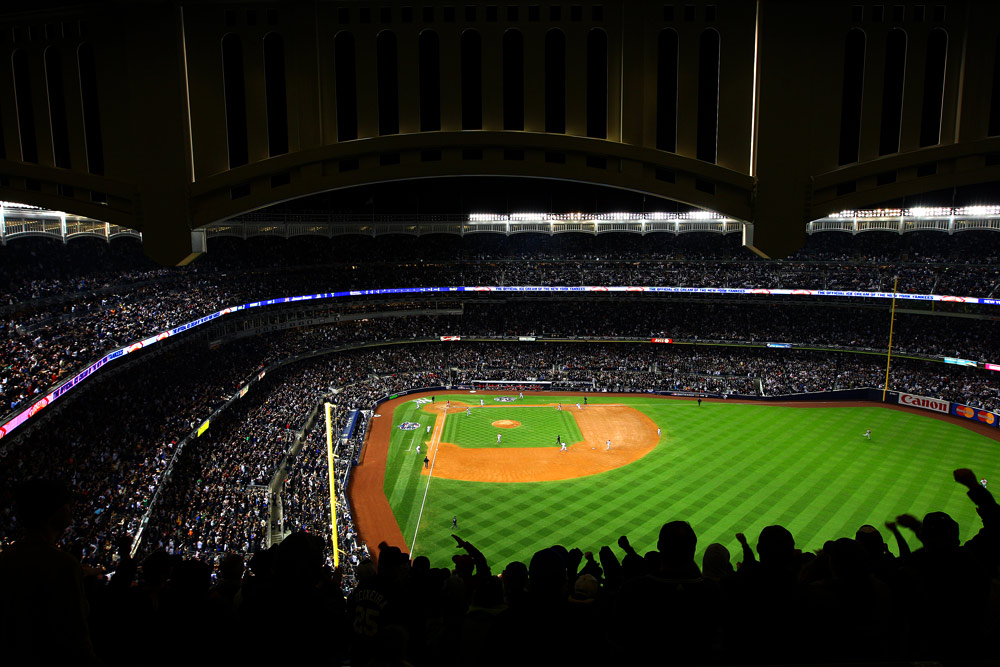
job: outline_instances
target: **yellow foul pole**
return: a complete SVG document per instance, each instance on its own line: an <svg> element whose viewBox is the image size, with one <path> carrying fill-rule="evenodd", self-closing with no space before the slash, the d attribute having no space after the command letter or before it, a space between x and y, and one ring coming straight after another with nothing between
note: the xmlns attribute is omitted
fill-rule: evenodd
<svg viewBox="0 0 1000 667"><path fill-rule="evenodd" d="M334 566L339 568L338 534L336 516L336 500L335 477L333 447L333 437L332 410L336 405L326 402L325 407L328 453L328 465L331 520L331 537L333 552Z"/></svg>
<svg viewBox="0 0 1000 667"><path fill-rule="evenodd" d="M894 326L894 314L898 282L898 274L894 280L894 284L890 323L890 331L887 357L887 361L885 381L883 392L882 401L885 402L889 379L891 356L892 342Z"/></svg>

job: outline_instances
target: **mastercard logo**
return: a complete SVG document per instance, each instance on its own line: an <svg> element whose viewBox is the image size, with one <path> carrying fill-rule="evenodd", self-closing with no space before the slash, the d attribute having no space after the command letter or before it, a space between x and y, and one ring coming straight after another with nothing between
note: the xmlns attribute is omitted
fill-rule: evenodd
<svg viewBox="0 0 1000 667"><path fill-rule="evenodd" d="M990 412L984 411L976 411L976 419L984 423L992 425L996 422L996 415Z"/></svg>
<svg viewBox="0 0 1000 667"><path fill-rule="evenodd" d="M955 408L955 414L971 419L975 418L975 411L971 408L967 406L961 405L957 405Z"/></svg>

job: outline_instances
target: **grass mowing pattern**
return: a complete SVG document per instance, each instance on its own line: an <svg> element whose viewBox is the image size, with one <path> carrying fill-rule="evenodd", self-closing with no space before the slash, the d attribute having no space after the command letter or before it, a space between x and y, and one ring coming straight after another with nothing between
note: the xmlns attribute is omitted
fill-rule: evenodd
<svg viewBox="0 0 1000 667"><path fill-rule="evenodd" d="M593 397L590 402L627 403L646 414L664 430L662 443L643 459L619 469L580 479L537 483L491 484L431 478L415 552L430 557L433 566L447 565L456 550L451 536L451 516L458 516L458 533L481 549L493 565L501 568L511 560L527 561L535 550L557 543L596 552L602 545L614 545L619 535L627 534L640 553L653 548L660 525L675 518L689 521L699 536L698 560L711 542L722 542L737 557L736 532L745 532L753 545L762 527L775 523L788 527L801 549L817 550L825 540L852 535L862 524L871 523L887 534L882 524L904 511L920 516L931 510L946 511L959 522L963 541L974 535L981 524L972 504L950 474L957 467L971 467L979 477L996 478L1000 443L948 422L880 407L802 408L705 402L700 408L695 402L637 397L633 399ZM423 456L404 451L411 432L395 431L388 461L385 489L405 537L412 540L427 478L419 473ZM397 420L421 421L405 412L412 409L409 403L397 410ZM867 428L873 429L871 442L862 436ZM508 418L504 410L490 410L500 418ZM919 546L914 536L907 535L912 548Z"/></svg>
<svg viewBox="0 0 1000 667"><path fill-rule="evenodd" d="M551 407L520 407L506 406L499 408L473 406L468 411L458 410L449 413L445 423L442 441L470 448L501 446L515 448L540 447L555 447L557 434L565 442L572 444L583 439L570 409L559 411ZM492 426L493 421L507 419L521 422L520 426L513 428L500 428ZM497 434L501 434L501 444L497 445Z"/></svg>

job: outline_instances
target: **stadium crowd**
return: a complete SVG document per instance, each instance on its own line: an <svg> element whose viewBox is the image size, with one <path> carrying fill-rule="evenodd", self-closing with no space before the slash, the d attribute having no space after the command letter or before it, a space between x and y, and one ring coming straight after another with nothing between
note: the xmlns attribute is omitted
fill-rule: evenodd
<svg viewBox="0 0 1000 667"><path fill-rule="evenodd" d="M882 386L884 356L706 345L468 342L368 345L441 335L670 336L703 342L789 340L881 349L888 325L881 310L743 303L524 302L469 303L459 315L378 318L253 336L216 347L198 336L183 337L112 365L0 444L0 580L6 593L1 628L15 664L34 635L16 618L34 598L10 579L12 571L34 572L32 563L60 562L65 636L46 650L89 663L173 662L181 650L207 661L276 658L289 644L274 611L294 609L301 637L326 637L332 661L458 665L563 662L610 664L669 644L676 662L715 663L816 660L976 658L984 655L1000 614L989 602L989 579L998 575L997 509L988 493L957 472L985 522L981 534L962 547L946 517L900 518L923 546L911 553L897 534L899 558L888 553L875 529L861 528L855 540L833 540L815 555L795 552L791 534L773 525L759 536L756 551L744 543L738 572L721 544L697 567L690 526L667 523L656 551L640 556L621 540L622 556L603 548L596 560L564 547L542 548L529 563L508 563L502 580L494 577L485 556L459 537L456 545L467 553L446 570L383 546L376 561L359 540L342 488L365 432L365 418L334 466L342 569L331 570L329 479L323 420L308 427L307 416L322 399L337 391L339 429L349 407L369 411L388 395L415 387L489 380L549 381L587 391L654 391L761 396ZM107 349L239 301L322 289L406 284L603 283L766 285L801 280L880 286L897 271L925 292L956 284L994 291L997 265L983 249L927 244L911 239L885 257L865 241L854 247L825 239L782 268L732 256L739 248L709 251L692 240L648 253L649 262L626 261L626 250L597 251L574 238L556 262L535 262L534 250L496 249L484 242L459 264L387 267L384 253L357 269L339 265L315 271L263 264L265 273L232 272L242 250L222 251L213 266L175 273L151 269L122 248L107 251L115 271L92 272L84 258L45 278L50 248L8 271L18 278L2 297L9 305L0 358L3 408L14 408ZM1000 410L1000 383L983 370L901 358L893 363L889 388ZM899 352L972 356L999 349L992 321L897 314ZM152 656L147 636L151 627L171 627ZM58 478L66 487L21 487L23 479ZM272 365L323 349L353 348L277 367ZM594 632L587 643L569 641L583 621ZM74 298L55 307L40 301L70 291ZM30 534L34 553L11 543ZM252 377L258 379L243 398L231 400ZM722 609L754 610L730 618ZM271 504L275 479L281 510ZM191 434L213 414L205 433ZM119 275L144 283L131 289ZM62 510L71 498L73 520Z"/></svg>
<svg viewBox="0 0 1000 667"><path fill-rule="evenodd" d="M547 301L529 297L497 303L451 303L451 315L414 315L413 303L383 305L390 317L346 321L312 329L307 344L337 346L363 340L372 341L445 335L480 336L635 337L661 336L687 342L715 342L746 343L787 342L803 345L885 351L889 337L889 314L883 310L835 305L746 302L692 302L675 299ZM55 337L47 327L28 335L13 335L5 339L0 354L0 397L6 410L13 410L47 390L53 383L93 361L98 350L85 334L77 338L67 332ZM896 354L993 360L1000 341L994 320L897 313L893 334L893 349ZM340 309L321 306L309 312L319 317L336 317ZM127 338L107 328L105 340L127 343ZM147 311L146 321L156 319L160 311ZM224 326L239 327L237 321ZM118 312L132 313L128 307Z"/></svg>
<svg viewBox="0 0 1000 667"><path fill-rule="evenodd" d="M885 523L896 553L873 524L860 525L853 537L832 536L815 553L797 549L794 535L781 525L769 525L750 538L736 532L730 544L708 544L699 564L697 529L683 520L667 520L659 532L655 549L640 554L630 542L625 525L616 545L603 545L596 555L569 544L541 545L527 562L496 563L457 533L452 563L431 563L424 555L413 559L396 545L379 544L377 558L360 560L356 584L345 597L342 572L325 566L323 537L298 531L246 561L243 553L228 554L215 574L205 562L157 551L135 560L121 542L118 569L109 582L55 545L71 518L71 497L63 485L37 479L20 486L14 502L25 536L0 554L1 614L0 641L13 664L69 658L77 664L133 664L139 655L145 664L174 664L180 655L204 662L281 660L292 654L321 651L328 663L358 665L601 665L664 661L673 664L781 664L992 660L1000 609L990 590L1000 567L999 506L970 469L953 472L983 520L979 533L962 545L957 522L944 512L930 512L920 519L907 513ZM294 618L294 639L285 641L284 613ZM47 624L34 622L43 613Z"/></svg>
<svg viewBox="0 0 1000 667"><path fill-rule="evenodd" d="M337 290L388 287L466 285L661 285L697 287L800 288L892 291L894 277L899 276L901 292L990 296L1000 283L994 258L988 251L992 238L988 232L955 235L942 244L940 235L915 234L877 244L865 235L814 234L798 256L783 262L761 262L726 237L646 238L642 251L633 255L635 238L598 237L587 240L569 237L508 244L488 239L468 240L468 251L445 257L433 243L419 244L424 253L411 262L392 261L394 242L385 242L362 263L329 261L329 257L354 256L357 249L372 250L368 239L349 237L310 244L332 250L325 257L299 240L264 246L247 241L218 240L203 260L193 267L167 270L150 265L135 242L120 240L95 253L108 263L87 263L78 243L92 251L93 239L63 246L40 239L24 239L3 249L3 275L9 278L0 300L8 303L0 332L0 405L11 410L108 351L229 306L270 298ZM884 308L847 317L842 308L786 308L781 318L758 319L750 306L752 334L758 338L796 335L794 320L810 323L820 316L833 323L803 342L837 344L844 329L864 347L885 347ZM989 321L946 322L947 318L929 318L911 335L902 335L917 352L983 358L996 346ZM704 325L706 307L679 303L675 317L651 322L609 314L605 317L633 329L674 329L673 335L733 340L727 322L746 323L746 317L739 311ZM594 319L575 325L580 334L596 332L603 323ZM569 312L563 320L543 319L547 326L566 326L575 321ZM552 246L544 261L537 261L537 245ZM963 330L970 326L978 330L963 339ZM454 248L454 239L438 245ZM65 297L52 304L52 295Z"/></svg>

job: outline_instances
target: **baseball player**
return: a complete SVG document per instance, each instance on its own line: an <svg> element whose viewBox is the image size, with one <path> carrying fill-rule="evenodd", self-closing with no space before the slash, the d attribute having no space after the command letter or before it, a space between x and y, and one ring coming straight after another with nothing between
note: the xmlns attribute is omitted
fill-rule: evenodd
<svg viewBox="0 0 1000 667"><path fill-rule="evenodd" d="M607 441L607 449L609 452L611 445L611 441L609 438Z"/></svg>
<svg viewBox="0 0 1000 667"><path fill-rule="evenodd" d="M425 468L429 468L429 463L430 461L426 454L423 460Z"/></svg>
<svg viewBox="0 0 1000 667"><path fill-rule="evenodd" d="M524 397L523 392L519 392L519 399L523 399Z"/></svg>
<svg viewBox="0 0 1000 667"><path fill-rule="evenodd" d="M567 444L564 442L559 443L561 444L560 450L561 452L565 452L569 450L567 450Z"/></svg>
<svg viewBox="0 0 1000 667"><path fill-rule="evenodd" d="M456 528L457 526L457 516L453 516L452 524L452 528Z"/></svg>
<svg viewBox="0 0 1000 667"><path fill-rule="evenodd" d="M500 444L501 440L501 433L497 433L497 444Z"/></svg>
<svg viewBox="0 0 1000 667"><path fill-rule="evenodd" d="M483 406L484 406L484 399L480 399L480 405Z"/></svg>
<svg viewBox="0 0 1000 667"><path fill-rule="evenodd" d="M871 429L867 429L864 435L868 440L871 440Z"/></svg>
<svg viewBox="0 0 1000 667"><path fill-rule="evenodd" d="M471 416L471 408L467 408L466 412L467 416Z"/></svg>
<svg viewBox="0 0 1000 667"><path fill-rule="evenodd" d="M416 452L419 456L420 451L420 447L418 444L416 447Z"/></svg>
<svg viewBox="0 0 1000 667"><path fill-rule="evenodd" d="M578 402L576 405L578 409L582 410L581 404Z"/></svg>
<svg viewBox="0 0 1000 667"><path fill-rule="evenodd" d="M661 435L661 428L658 427L657 430L657 434L659 438Z"/></svg>
<svg viewBox="0 0 1000 667"><path fill-rule="evenodd" d="M430 425L429 424L426 428L426 432L428 435L431 431L432 426Z"/></svg>
<svg viewBox="0 0 1000 667"><path fill-rule="evenodd" d="M560 411L562 410L561 403L557 404L557 410Z"/></svg>

